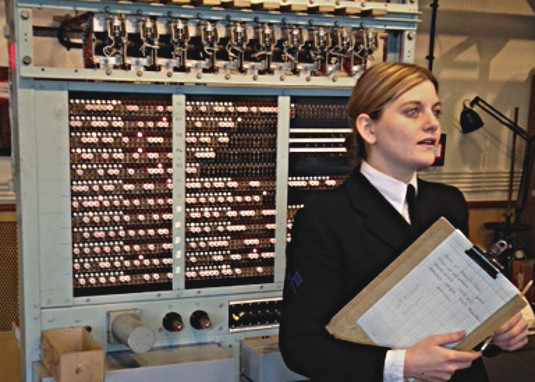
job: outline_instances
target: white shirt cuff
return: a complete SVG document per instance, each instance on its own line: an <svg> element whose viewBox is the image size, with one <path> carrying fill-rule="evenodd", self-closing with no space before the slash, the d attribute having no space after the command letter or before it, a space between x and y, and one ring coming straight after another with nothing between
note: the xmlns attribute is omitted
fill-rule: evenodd
<svg viewBox="0 0 535 382"><path fill-rule="evenodd" d="M403 382L404 364L406 349L396 349L387 351L385 361L383 375L383 382Z"/></svg>

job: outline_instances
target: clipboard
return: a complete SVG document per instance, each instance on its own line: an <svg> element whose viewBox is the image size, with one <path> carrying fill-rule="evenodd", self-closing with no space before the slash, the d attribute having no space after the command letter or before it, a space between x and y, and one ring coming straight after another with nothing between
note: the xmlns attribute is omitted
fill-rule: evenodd
<svg viewBox="0 0 535 382"><path fill-rule="evenodd" d="M442 334L459 330L466 330L466 336L451 347L460 350L470 350L483 341L511 317L522 310L526 303L514 285L489 262L465 236L444 218L440 218L369 284L331 319L326 328L329 333L338 339L362 344L401 348L409 347L430 335ZM395 310L392 304L384 305L389 301L397 301L395 295L399 289L408 285L413 285L414 290L404 291L402 296L413 302L418 300L418 293L426 296L425 307L420 307L416 304L410 305L409 319L416 316L415 329L422 337L414 336L413 343L405 343L400 339L392 339L393 344L380 337L395 337L395 332L407 323L393 321L386 325L380 318ZM444 252L447 258L453 257L469 264L460 272L466 280L439 280L442 275L436 272L436 268L444 267ZM433 318L433 314L439 314L439 309L452 309L447 313L456 317L448 321L426 334L427 325L436 326L437 322ZM478 278L494 289L485 292L492 293L493 306L487 307L480 295L483 291ZM464 282L463 286L472 286L467 280L474 282L472 290L444 291L458 282ZM425 279L419 279L415 284L413 278L430 272L428 288ZM429 293L434 293L442 300L439 304L429 300ZM455 244L454 248L461 246L464 250L451 250L449 244ZM398 306L402 309L404 301L400 300ZM466 305L466 301L473 301L473 306ZM395 317L402 317L402 313L396 312ZM454 328L447 328L451 321ZM480 311L474 312L476 305ZM472 269L476 276L471 275ZM465 323L468 327L462 327Z"/></svg>

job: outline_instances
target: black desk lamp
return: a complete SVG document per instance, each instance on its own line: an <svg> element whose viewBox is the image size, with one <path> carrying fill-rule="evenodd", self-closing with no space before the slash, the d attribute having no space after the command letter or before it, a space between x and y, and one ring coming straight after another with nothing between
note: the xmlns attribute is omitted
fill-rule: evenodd
<svg viewBox="0 0 535 382"><path fill-rule="evenodd" d="M463 133L469 133L478 129L484 125L479 115L473 110L473 106L477 106L514 133L512 154L511 171L509 179L509 190L507 210L504 223L485 223L486 227L494 231L503 233L506 239L516 232L525 231L529 230L531 226L519 222L520 214L524 209L529 195L530 179L533 162L535 143L535 137L530 135L523 129L518 126L516 122L508 118L480 97L476 96L469 104L469 106L465 103L460 116L460 122ZM514 213L514 221L511 221L512 214L512 196L514 165L514 156L516 149L515 145L517 136L523 139L526 143L517 200Z"/></svg>

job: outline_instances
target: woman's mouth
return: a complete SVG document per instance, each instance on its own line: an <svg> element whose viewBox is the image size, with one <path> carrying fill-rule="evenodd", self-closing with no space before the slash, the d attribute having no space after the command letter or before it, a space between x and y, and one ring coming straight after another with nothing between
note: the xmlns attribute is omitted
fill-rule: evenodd
<svg viewBox="0 0 535 382"><path fill-rule="evenodd" d="M429 138L422 140L418 142L418 145L426 146L430 146L435 147L436 145L437 140L434 138Z"/></svg>

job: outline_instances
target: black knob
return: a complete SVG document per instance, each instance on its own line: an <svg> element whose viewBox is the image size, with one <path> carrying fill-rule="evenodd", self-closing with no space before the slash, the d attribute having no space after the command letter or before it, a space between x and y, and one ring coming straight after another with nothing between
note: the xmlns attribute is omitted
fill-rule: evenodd
<svg viewBox="0 0 535 382"><path fill-rule="evenodd" d="M167 331L174 332L178 332L182 330L184 326L184 324L182 318L179 313L173 312L169 312L164 316L163 321L163 326Z"/></svg>
<svg viewBox="0 0 535 382"><path fill-rule="evenodd" d="M210 328L212 325L210 318L206 312L201 310L196 310L198 311L193 312L191 316L190 317L190 323L194 329L203 330Z"/></svg>

